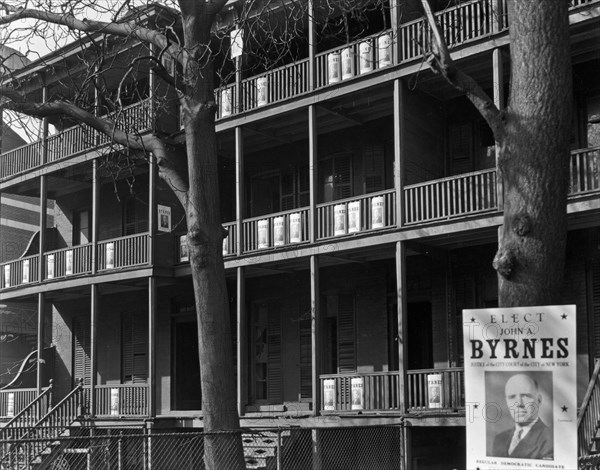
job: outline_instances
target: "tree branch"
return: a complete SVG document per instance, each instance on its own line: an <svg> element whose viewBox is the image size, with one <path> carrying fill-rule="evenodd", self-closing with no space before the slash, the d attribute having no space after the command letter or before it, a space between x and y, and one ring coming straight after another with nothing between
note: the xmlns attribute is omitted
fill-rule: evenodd
<svg viewBox="0 0 600 470"><path fill-rule="evenodd" d="M180 47L176 44L168 41L166 36L157 31L148 28L142 27L134 23L121 23L105 22L86 19L81 20L68 13L56 13L24 8L19 8L9 5L4 2L0 2L0 6L8 13L4 16L0 16L0 25L9 24L22 19L28 18L41 20L53 24L65 26L72 30L90 33L96 33L109 34L122 37L133 37L143 42L152 44L166 51L177 61L183 64L188 55L185 49Z"/></svg>
<svg viewBox="0 0 600 470"><path fill-rule="evenodd" d="M189 184L187 180L186 165L180 163L174 152L168 149L167 145L161 139L154 135L144 135L134 134L118 129L115 122L105 118L97 116L71 103L62 101L43 103L32 103L27 101L17 92L13 89L0 86L0 95L11 100L3 102L2 107L14 111L23 113L33 117L41 118L60 115L66 115L110 137L113 142L133 150L152 153L156 158L160 176L169 186L183 205L187 204Z"/></svg>
<svg viewBox="0 0 600 470"><path fill-rule="evenodd" d="M496 141L501 142L504 140L505 128L503 114L496 106L493 101L489 96L474 79L457 68L451 56L446 43L441 34L430 6L428 0L421 0L422 5L425 12L426 19L431 29L433 37L432 45L432 49L427 58L427 62L434 73L442 75L448 83L458 90L464 93L484 118L490 127L495 137Z"/></svg>

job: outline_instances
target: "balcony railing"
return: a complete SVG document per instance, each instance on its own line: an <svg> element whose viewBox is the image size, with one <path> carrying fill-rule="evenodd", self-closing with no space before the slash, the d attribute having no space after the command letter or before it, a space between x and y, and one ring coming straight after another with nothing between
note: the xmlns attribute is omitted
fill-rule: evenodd
<svg viewBox="0 0 600 470"><path fill-rule="evenodd" d="M53 162L85 151L95 147L99 143L105 143L110 141L109 137L99 133L85 125L78 125L47 137L47 162ZM0 155L0 178L12 176L35 168L42 165L43 141L37 141ZM113 113L108 117L115 119L119 129L139 132L143 132L149 129L152 123L152 105L151 100L145 100L124 108L117 113Z"/></svg>
<svg viewBox="0 0 600 470"><path fill-rule="evenodd" d="M320 383L322 411L401 411L400 395L400 372L396 371L386 372L330 374L320 376Z"/></svg>
<svg viewBox="0 0 600 470"><path fill-rule="evenodd" d="M447 369L434 369L412 370L407 371L407 401L406 405L407 411L418 411L446 409L457 409L464 408L465 404L464 399L464 368L449 368ZM429 378L436 375L436 384L439 385L440 397L439 401L433 400L429 395Z"/></svg>
<svg viewBox="0 0 600 470"><path fill-rule="evenodd" d="M13 418L16 416L31 403L34 401L37 396L37 389L33 388L26 388L22 389L0 390L0 418Z"/></svg>
<svg viewBox="0 0 600 470"><path fill-rule="evenodd" d="M498 212L497 177L495 168L481 171L444 178L407 186L403 190L404 194L403 215L405 226ZM396 193L394 189L382 191L317 205L317 238L320 240L397 227L396 212ZM307 207L244 220L242 225L243 235L242 253L248 253L268 249L278 249L309 241L310 211ZM137 266L148 263L148 233L143 233L99 242L96 247L96 270L100 271ZM570 163L570 197L582 197L600 193L600 147L572 151ZM44 253L44 279L51 279L92 273L94 246L84 245ZM0 288L9 288L39 281L39 257L35 255L0 264ZM230 222L223 225L228 234L223 243L223 256L237 255L239 244L236 222ZM186 254L180 250L178 262L185 262L189 260Z"/></svg>
<svg viewBox="0 0 600 470"><path fill-rule="evenodd" d="M46 268L46 279L62 278L73 275L88 274L92 272L92 260L93 244L87 244L49 252L44 254L44 260Z"/></svg>
<svg viewBox="0 0 600 470"><path fill-rule="evenodd" d="M147 384L118 384L114 385L100 385L95 388L96 404L96 416L103 417L145 417L149 415L148 406L149 388ZM89 396L90 390L87 386L85 389L86 402L89 402Z"/></svg>
<svg viewBox="0 0 600 470"><path fill-rule="evenodd" d="M570 180L569 195L578 195L600 190L600 147L591 148L573 151L571 154L570 171Z"/></svg>
<svg viewBox="0 0 600 470"><path fill-rule="evenodd" d="M404 187L404 215L406 224L419 223L474 214L489 211L497 210L496 181L496 169L490 169L426 182Z"/></svg>
<svg viewBox="0 0 600 470"><path fill-rule="evenodd" d="M281 247L308 241L309 221L309 208L301 208L289 211L277 213L272 215L244 220L243 224L244 252L249 252L274 247Z"/></svg>
<svg viewBox="0 0 600 470"><path fill-rule="evenodd" d="M99 242L97 248L97 267L98 271L137 266L148 263L148 233L143 233Z"/></svg>
<svg viewBox="0 0 600 470"><path fill-rule="evenodd" d="M230 222L222 225L227 232L227 237L223 241L223 256L228 256L232 255L237 254L237 250L238 246L236 226L237 226L235 222Z"/></svg>
<svg viewBox="0 0 600 470"><path fill-rule="evenodd" d="M317 205L318 235L319 239L357 233L370 230L396 226L396 203L394 190L387 190L381 192L371 193L357 197L340 200L325 204Z"/></svg>
<svg viewBox="0 0 600 470"><path fill-rule="evenodd" d="M35 255L2 264L0 275L2 279L1 287L5 288L17 286L33 282L37 282L39 279L39 257Z"/></svg>
<svg viewBox="0 0 600 470"><path fill-rule="evenodd" d="M21 173L41 165L42 157L42 143L39 141L14 149L0 155L0 178L8 177L16 174Z"/></svg>
<svg viewBox="0 0 600 470"><path fill-rule="evenodd" d="M148 232L99 242L96 247L96 268L100 271L138 266L148 263ZM87 244L44 253L44 280L52 280L72 276L90 274L93 270L93 262L94 244ZM6 263L0 264L0 288L6 288L19 286L39 281L39 256L35 255Z"/></svg>

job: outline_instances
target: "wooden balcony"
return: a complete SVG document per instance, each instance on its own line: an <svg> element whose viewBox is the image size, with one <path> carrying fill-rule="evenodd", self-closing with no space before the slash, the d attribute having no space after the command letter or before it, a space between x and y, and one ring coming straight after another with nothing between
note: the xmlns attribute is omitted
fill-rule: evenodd
<svg viewBox="0 0 600 470"><path fill-rule="evenodd" d="M434 180L404 187L404 220L407 225L463 216L498 210L496 172L496 168Z"/></svg>
<svg viewBox="0 0 600 470"><path fill-rule="evenodd" d="M17 415L32 402L34 401L38 394L36 388L25 388L19 389L0 390L0 419L11 419Z"/></svg>
<svg viewBox="0 0 600 470"><path fill-rule="evenodd" d="M406 403L401 403L400 382L400 372L395 371L368 373L357 373L329 374L320 376L321 411L333 413L340 412L367 412L371 411L382 412L388 411L397 413L430 411L435 412L452 410L457 411L464 409L464 373L463 368L451 368L447 369L434 369L410 370L406 372ZM431 375L440 380L440 400L430 400L428 389L428 379Z"/></svg>
<svg viewBox="0 0 600 470"><path fill-rule="evenodd" d="M318 223L317 237L321 239L333 237L396 226L396 205L395 190L387 190L360 196L317 205L317 217Z"/></svg>
<svg viewBox="0 0 600 470"><path fill-rule="evenodd" d="M49 136L46 141L46 163L58 161L92 149L100 145L108 143L110 139L85 125L78 125ZM37 141L0 155L0 179L10 177L33 169L44 165L43 159L44 145L43 141ZM129 106L117 113L113 113L107 117L114 119L120 129L143 132L151 128L152 120L152 105L151 100L145 100Z"/></svg>
<svg viewBox="0 0 600 470"><path fill-rule="evenodd" d="M473 216L499 213L496 169L487 169L476 172L448 177L403 187L404 202L402 214L405 227ZM396 201L396 189L387 190L316 205L316 240L338 239L398 228ZM144 265L148 263L149 233L143 233L99 242L96 247L90 244L44 253L44 280L101 272ZM291 210L243 220L241 254L288 248L309 242L311 217L309 207ZM595 147L571 152L569 199L595 197L600 194L600 147ZM0 289L39 282L39 256L31 256L0 264ZM239 243L236 222L232 221L223 225L228 234L223 243L223 257L230 257L238 254ZM187 254L180 250L178 262L189 262Z"/></svg>
<svg viewBox="0 0 600 470"><path fill-rule="evenodd" d="M264 249L272 247L283 247L308 241L309 219L309 208L305 207L289 211L274 214L266 216L249 219L243 221L244 252L250 252Z"/></svg>
<svg viewBox="0 0 600 470"><path fill-rule="evenodd" d="M423 54L430 49L431 34L427 23L423 18L401 24L397 30L388 29L345 45L317 54L315 58L315 89L321 89L392 66L422 59ZM242 80L239 92L235 83L225 85L214 92L218 105L217 119L222 119L259 108L269 104L282 102L311 92L309 72L310 66L308 57L289 64ZM456 47L491 36L507 29L506 12L506 0L470 0L436 13L443 34L450 47ZM47 138L47 162L56 161L107 143L110 139L84 126L77 126ZM38 141L0 155L0 180L32 169L42 165L42 142ZM144 100L109 116L117 121L119 128L139 132L150 129L152 121L152 100ZM599 0L570 0L570 9L576 9Z"/></svg>
<svg viewBox="0 0 600 470"><path fill-rule="evenodd" d="M320 384L322 411L327 412L353 411L358 412L380 411L401 412L403 407L400 401L400 372L395 371L388 372L329 374L320 376Z"/></svg>
<svg viewBox="0 0 600 470"><path fill-rule="evenodd" d="M149 416L148 404L149 394L149 388L147 384L130 384L98 385L95 389L96 407L95 416L100 417L112 417L116 419L124 417L145 417ZM90 386L84 386L85 402L89 404Z"/></svg>
<svg viewBox="0 0 600 470"><path fill-rule="evenodd" d="M406 408L408 412L423 411L436 411L452 409L453 410L463 409L465 405L464 396L464 368L449 368L447 369L434 369L412 370L407 371L407 399ZM431 376L441 376L440 393L440 401L433 403L429 396L428 381Z"/></svg>
<svg viewBox="0 0 600 470"><path fill-rule="evenodd" d="M148 232L99 242L95 247L91 244L82 245L44 253L43 257L44 269L44 281L91 274L94 270L94 262L96 271L105 272L116 269L129 268L147 264L149 260L148 255ZM0 287L7 288L39 282L39 256L35 255L1 264L0 265Z"/></svg>

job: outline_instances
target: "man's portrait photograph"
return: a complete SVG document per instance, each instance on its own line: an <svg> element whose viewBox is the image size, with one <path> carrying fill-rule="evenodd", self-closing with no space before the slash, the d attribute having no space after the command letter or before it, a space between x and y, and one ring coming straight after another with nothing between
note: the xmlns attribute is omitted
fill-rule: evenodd
<svg viewBox="0 0 600 470"><path fill-rule="evenodd" d="M554 460L552 401L552 372L539 371L525 372L485 372L486 414L486 454L490 457Z"/></svg>

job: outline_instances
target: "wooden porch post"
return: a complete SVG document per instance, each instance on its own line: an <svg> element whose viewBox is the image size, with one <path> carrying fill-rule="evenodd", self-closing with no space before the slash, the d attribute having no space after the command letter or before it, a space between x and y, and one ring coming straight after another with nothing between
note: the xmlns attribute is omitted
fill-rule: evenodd
<svg viewBox="0 0 600 470"><path fill-rule="evenodd" d="M312 92L316 87L316 61L317 43L315 19L315 9L314 0L309 0L308 5L308 31L309 53L309 80L308 87Z"/></svg>
<svg viewBox="0 0 600 470"><path fill-rule="evenodd" d="M155 264L156 244L156 238L157 214L156 191L156 185L157 181L156 174L156 160L154 155L150 154L149 159L149 183L148 206L148 231L149 235L148 246L148 262L151 266Z"/></svg>
<svg viewBox="0 0 600 470"><path fill-rule="evenodd" d="M46 271L44 261L44 252L46 248L46 236L47 214L47 177L43 174L40 178L40 193L39 244L39 252L38 281L42 282L46 276ZM42 138L41 163L43 166L47 162L48 156L48 118L46 117L42 119ZM44 84L42 91L42 101L46 103L48 96L48 90L46 85Z"/></svg>
<svg viewBox="0 0 600 470"><path fill-rule="evenodd" d="M99 223L98 219L99 211L100 185L98 171L98 160L94 159L92 162L92 230L91 234L92 252L92 258L91 263L92 275L96 274L98 268L97 264L98 260L97 246L98 240Z"/></svg>
<svg viewBox="0 0 600 470"><path fill-rule="evenodd" d="M312 255L310 258L310 277L311 299L311 354L312 376L312 382L313 416L318 416L320 412L321 400L321 395L319 375L320 371L320 356L319 352L320 342L320 300L319 277L319 260L318 256Z"/></svg>
<svg viewBox="0 0 600 470"><path fill-rule="evenodd" d="M309 105L308 110L309 142L309 197L310 201L309 218L309 241L314 244L318 237L318 230L317 226L318 222L317 213L318 181L318 166L317 117L317 113L315 105Z"/></svg>
<svg viewBox="0 0 600 470"><path fill-rule="evenodd" d="M156 313L156 279L151 275L148 279L148 398L147 411L150 417L154 417L156 414L156 355L155 349L156 345L155 337Z"/></svg>
<svg viewBox="0 0 600 470"><path fill-rule="evenodd" d="M394 81L393 95L394 137L394 185L396 193L396 226L400 228L403 224L404 198L403 188L404 182L404 169L403 165L404 161L404 138L405 134L404 130L405 124L405 88L401 78Z"/></svg>
<svg viewBox="0 0 600 470"><path fill-rule="evenodd" d="M237 267L237 303L236 307L237 315L237 382L238 412L239 416L245 415L246 391L245 385L247 376L246 357L246 332L245 287L245 273L243 267Z"/></svg>
<svg viewBox="0 0 600 470"><path fill-rule="evenodd" d="M504 88L503 73L502 50L496 47L493 51L493 95L494 103L498 109L503 109L504 105ZM496 189L498 210L503 210L503 178L500 167L497 163L497 160L500 153L500 149L498 144L496 141L495 155L496 153Z"/></svg>
<svg viewBox="0 0 600 470"><path fill-rule="evenodd" d="M44 337L45 333L44 317L45 305L45 294L41 291L38 295L38 306L37 319L38 323L37 328L37 360L36 375L37 395L41 393L43 386L42 382L43 378L42 370L43 362Z"/></svg>
<svg viewBox="0 0 600 470"><path fill-rule="evenodd" d="M238 125L235 129L235 155L236 177L236 224L237 244L236 251L238 256L243 254L244 241L243 237L244 197L244 163L243 128Z"/></svg>
<svg viewBox="0 0 600 470"><path fill-rule="evenodd" d="M38 268L38 279L41 283L46 277L46 267L44 261L44 254L46 247L46 236L47 214L47 177L43 174L39 179L40 193L40 199L39 230L39 236L38 255L39 259Z"/></svg>
<svg viewBox="0 0 600 470"><path fill-rule="evenodd" d="M401 9L400 0L390 0L390 16L392 32L394 40L394 63L399 64L401 60L401 37L400 33L401 17Z"/></svg>
<svg viewBox="0 0 600 470"><path fill-rule="evenodd" d="M400 402L406 411L408 407L407 398L406 369L407 371L407 349L406 345L407 337L406 333L407 319L406 273L406 251L405 242L396 242L396 278L397 290L398 338L399 392Z"/></svg>
<svg viewBox="0 0 600 470"><path fill-rule="evenodd" d="M91 305L90 340L90 384L89 407L88 414L92 417L96 416L96 397L95 393L97 382L97 328L99 300L98 284L92 284L90 287Z"/></svg>

